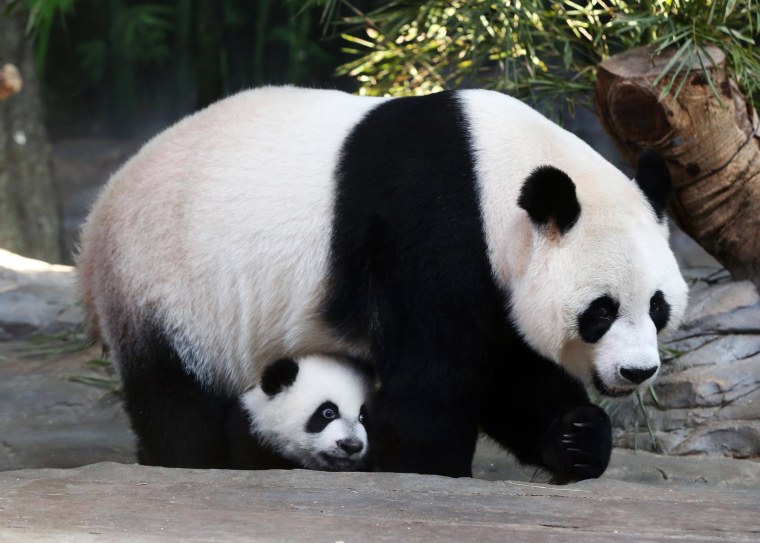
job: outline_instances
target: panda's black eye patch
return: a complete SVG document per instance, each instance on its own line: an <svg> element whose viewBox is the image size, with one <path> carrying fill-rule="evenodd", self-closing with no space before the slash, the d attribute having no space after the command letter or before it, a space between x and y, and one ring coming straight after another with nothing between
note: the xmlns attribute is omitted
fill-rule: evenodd
<svg viewBox="0 0 760 543"><path fill-rule="evenodd" d="M619 303L609 296L605 295L598 298L591 302L584 312L578 318L578 328L581 338L588 343L594 343L603 337L617 318L618 313Z"/></svg>
<svg viewBox="0 0 760 543"><path fill-rule="evenodd" d="M313 413L307 422L305 428L306 432L311 433L319 433L331 422L339 417L340 415L337 405L332 402L328 401L321 404Z"/></svg>
<svg viewBox="0 0 760 543"><path fill-rule="evenodd" d="M358 419L358 422L362 424L363 425L365 425L367 421L367 416L366 409L364 405L362 405L360 411Z"/></svg>
<svg viewBox="0 0 760 543"><path fill-rule="evenodd" d="M670 306L667 302L662 291L657 290L650 300L650 307L649 314L658 332L662 330L668 323L670 315Z"/></svg>

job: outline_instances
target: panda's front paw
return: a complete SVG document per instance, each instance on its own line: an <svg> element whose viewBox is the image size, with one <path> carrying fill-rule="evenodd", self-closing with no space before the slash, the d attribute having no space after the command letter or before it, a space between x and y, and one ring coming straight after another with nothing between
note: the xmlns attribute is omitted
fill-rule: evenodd
<svg viewBox="0 0 760 543"><path fill-rule="evenodd" d="M541 453L543 461L553 474L553 482L563 484L601 476L608 466L612 445L612 435L610 419L602 409L594 404L575 408L565 413L553 422L543 436Z"/></svg>

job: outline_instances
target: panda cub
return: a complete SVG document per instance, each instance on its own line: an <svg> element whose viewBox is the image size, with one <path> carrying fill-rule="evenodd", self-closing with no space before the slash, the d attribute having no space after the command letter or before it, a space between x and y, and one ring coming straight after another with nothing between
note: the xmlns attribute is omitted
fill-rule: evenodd
<svg viewBox="0 0 760 543"><path fill-rule="evenodd" d="M359 470L364 466L368 448L365 404L373 384L370 372L365 370L358 361L335 356L311 355L297 359L283 358L265 367L259 384L240 395L238 407L231 412L228 422L233 467L242 469L302 468L333 471Z"/></svg>

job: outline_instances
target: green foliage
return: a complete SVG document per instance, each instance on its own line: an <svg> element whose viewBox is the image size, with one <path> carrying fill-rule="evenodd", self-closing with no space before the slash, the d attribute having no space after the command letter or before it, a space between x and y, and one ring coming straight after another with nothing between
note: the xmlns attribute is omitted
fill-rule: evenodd
<svg viewBox="0 0 760 543"><path fill-rule="evenodd" d="M171 56L170 39L173 28L174 9L170 6L154 4L140 4L131 6L121 5L115 13L109 29L109 34L99 41L103 44L110 43L123 59L128 62L160 62L168 60Z"/></svg>
<svg viewBox="0 0 760 543"><path fill-rule="evenodd" d="M244 0L12 0L6 11L24 9L28 14L28 30L35 40L38 69L48 90L48 110L69 112L69 116L108 119L111 132L128 133L143 128L145 118L154 118L158 126L240 89L267 83L310 84L331 77L337 64L338 45L320 42L319 10L297 0L259 0L254 3Z"/></svg>
<svg viewBox="0 0 760 543"><path fill-rule="evenodd" d="M111 394L120 395L122 391L121 384L111 361L105 357L90 360L85 363L86 368L90 370L90 374L77 374L69 376L68 380L102 389Z"/></svg>
<svg viewBox="0 0 760 543"><path fill-rule="evenodd" d="M637 2L614 0L571 0L557 1L535 0L421 0L387 1L364 14L347 0L311 0L321 7L330 28L340 30L347 43L346 50L357 58L341 67L340 72L356 78L362 84L361 93L375 95L423 94L449 88L476 86L500 90L529 100L550 110L561 102L573 106L577 99L587 96L595 81L598 63L609 56L642 45L651 45L655 53L671 48L677 52L668 68L666 91L676 93L695 57L704 68L710 60L704 49L706 45L717 45L726 53L728 64L741 88L756 101L760 96L760 7L757 0L648 0Z"/></svg>
<svg viewBox="0 0 760 543"><path fill-rule="evenodd" d="M632 427L627 427L625 430L632 433L634 437L638 435L642 421L647 431L653 452L661 452L654 433L650 420L651 409L663 410L664 409L657 396L654 387L650 384L647 388L646 393L639 389L634 392L634 397L636 404L636 419ZM594 388L588 387L587 390L591 401L603 409L614 423L619 409L624 406L626 400L617 399L611 399L601 396ZM651 406L645 402L645 396L647 392L651 400Z"/></svg>
<svg viewBox="0 0 760 543"><path fill-rule="evenodd" d="M2 15L7 16L19 10L28 9L27 32L36 38L36 62L38 70L45 65L51 32L55 22L60 21L62 25L66 15L72 13L76 0L9 0L5 5Z"/></svg>
<svg viewBox="0 0 760 543"><path fill-rule="evenodd" d="M44 359L57 359L69 354L80 353L90 348L91 344L84 330L84 323L74 329L52 334L40 334L31 339L31 345L24 348L20 354L21 358L37 360ZM112 394L121 394L121 384L116 369L105 353L99 358L88 360L83 364L88 373L75 374L67 376L67 380L103 389Z"/></svg>

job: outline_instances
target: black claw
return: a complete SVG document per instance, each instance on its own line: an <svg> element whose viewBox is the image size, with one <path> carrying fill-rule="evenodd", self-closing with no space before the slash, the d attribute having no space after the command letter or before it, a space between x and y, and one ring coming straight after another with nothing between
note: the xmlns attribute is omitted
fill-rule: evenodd
<svg viewBox="0 0 760 543"><path fill-rule="evenodd" d="M611 427L608 416L597 406L588 405L571 409L555 420L545 433L542 452L542 459L553 475L553 480L558 483L566 483L600 476L604 472L609 461L611 449Z"/></svg>

